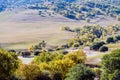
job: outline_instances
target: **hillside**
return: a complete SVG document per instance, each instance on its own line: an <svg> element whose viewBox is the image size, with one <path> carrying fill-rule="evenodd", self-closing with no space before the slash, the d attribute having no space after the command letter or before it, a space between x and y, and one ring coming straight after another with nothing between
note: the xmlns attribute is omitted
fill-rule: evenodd
<svg viewBox="0 0 120 80"><path fill-rule="evenodd" d="M120 80L120 49L118 49L120 46L120 0L0 0L0 80Z"/></svg>
<svg viewBox="0 0 120 80"><path fill-rule="evenodd" d="M96 1L92 0L1 0L0 3L0 11L3 11L7 9L11 10L12 9L18 7L25 7L29 5L33 5L42 3L42 4L50 2L50 3L54 3L58 2L56 3L61 2L66 2L75 3L73 2L77 3L75 2L79 3L77 2L82 3L90 2L99 3L106 4L119 5L120 3L120 1L118 0L94 0Z"/></svg>
<svg viewBox="0 0 120 80"><path fill-rule="evenodd" d="M98 24L102 26L110 25L114 24L118 24L120 22L114 19L115 18L107 17L103 16L95 19L92 19L90 23L88 23L85 21L84 20L80 21L75 21L77 20L67 18L57 13L53 14L49 16L48 13L49 13L53 12L49 10L45 11L43 10L41 11L45 14L41 15L39 15L39 10L25 9L20 9L18 10L16 9L12 11L7 11L0 13L0 28L3 28L0 31L0 33L3 33L0 36L1 40L0 41L1 44L9 44L16 45L12 47L15 48L17 43L17 45L21 47L18 48L26 48L30 45L39 42L39 40L45 40L50 44L54 45L64 43L70 38L74 37L74 33L61 31L61 27L63 26L78 27L82 27L84 25L89 25ZM25 45L24 45L20 43L25 43ZM53 36L51 38L51 35L55 35ZM67 37L63 37L63 35L65 36ZM4 19L4 23L3 21Z"/></svg>

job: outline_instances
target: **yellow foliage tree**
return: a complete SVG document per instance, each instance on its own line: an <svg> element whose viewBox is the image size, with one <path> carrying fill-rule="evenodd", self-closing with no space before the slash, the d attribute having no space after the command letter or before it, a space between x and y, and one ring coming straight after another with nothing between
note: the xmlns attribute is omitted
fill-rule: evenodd
<svg viewBox="0 0 120 80"><path fill-rule="evenodd" d="M19 68L17 70L15 74L16 74L16 76L20 77L21 75L22 79L29 80L37 80L35 78L40 75L41 75L42 70L41 72L40 67L34 64L28 64L30 65L22 64L21 64Z"/></svg>
<svg viewBox="0 0 120 80"><path fill-rule="evenodd" d="M28 51L33 51L34 50L34 46L33 45L29 47L28 46Z"/></svg>
<svg viewBox="0 0 120 80"><path fill-rule="evenodd" d="M80 63L84 63L86 59L87 58L85 52L84 54L83 50L77 50L79 51L75 51L71 53L64 56L65 59L69 59L73 61L75 61L73 62L77 64Z"/></svg>
<svg viewBox="0 0 120 80"><path fill-rule="evenodd" d="M62 77L64 80L66 73L69 71L67 70L76 64L77 63L73 63L75 62L69 59L64 59L62 60L57 60L52 62L51 61L49 65L51 66L52 72L53 73L57 71L61 72L62 73Z"/></svg>
<svg viewBox="0 0 120 80"><path fill-rule="evenodd" d="M39 64L40 69L43 70L50 70L51 72L51 67L49 66L50 65L44 62L43 62Z"/></svg>

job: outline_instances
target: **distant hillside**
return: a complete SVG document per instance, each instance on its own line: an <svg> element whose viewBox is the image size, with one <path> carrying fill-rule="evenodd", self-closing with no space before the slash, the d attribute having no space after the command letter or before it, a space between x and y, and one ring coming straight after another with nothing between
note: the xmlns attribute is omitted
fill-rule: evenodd
<svg viewBox="0 0 120 80"><path fill-rule="evenodd" d="M4 0L0 1L0 11L4 11L7 10L11 11L16 8L17 9L21 8L28 9L32 9L37 10L39 11L39 15L44 17L44 13L40 10L48 10L52 11L52 13L48 13L46 14L50 16L55 14L55 13L59 14L64 17L71 19L78 20L85 20L87 22L91 22L92 19L97 19L99 17L103 17L103 18L107 16L112 17L119 21L120 21L120 8L119 3L120 5L120 0L5 0L7 1Z"/></svg>
<svg viewBox="0 0 120 80"><path fill-rule="evenodd" d="M114 5L112 4L116 5L120 5L120 0L1 0L0 3L0 11L3 11L7 9L11 9L17 7L23 7L24 5L24 7L30 4L32 5L36 4L49 2L53 3L60 2L70 2L70 3L74 2L81 3L90 2L99 3L110 4Z"/></svg>

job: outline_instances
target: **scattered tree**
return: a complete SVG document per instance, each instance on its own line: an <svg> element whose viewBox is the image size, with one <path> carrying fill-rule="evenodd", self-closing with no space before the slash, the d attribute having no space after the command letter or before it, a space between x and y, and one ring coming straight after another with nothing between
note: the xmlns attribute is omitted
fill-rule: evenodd
<svg viewBox="0 0 120 80"><path fill-rule="evenodd" d="M66 76L67 76L65 80L94 80L95 74L90 68L85 66L82 64L77 64L77 65L71 68L70 69Z"/></svg>
<svg viewBox="0 0 120 80"><path fill-rule="evenodd" d="M113 37L108 37L106 41L108 43L114 43L115 41Z"/></svg>
<svg viewBox="0 0 120 80"><path fill-rule="evenodd" d="M0 49L0 80L9 80L10 77L15 71L18 67L19 65L19 61L16 54L15 53L6 51L2 49Z"/></svg>
<svg viewBox="0 0 120 80"><path fill-rule="evenodd" d="M108 47L104 46L100 47L99 51L101 52L105 52L108 51Z"/></svg>
<svg viewBox="0 0 120 80"><path fill-rule="evenodd" d="M107 54L102 58L102 69L103 69L102 75L101 75L101 80L120 80L118 79L120 73L118 71L120 71L120 58L119 58L120 57L120 49L118 49L111 52L111 54ZM113 78L111 79L111 77ZM117 79L115 79L116 77ZM117 72L116 72L117 71Z"/></svg>

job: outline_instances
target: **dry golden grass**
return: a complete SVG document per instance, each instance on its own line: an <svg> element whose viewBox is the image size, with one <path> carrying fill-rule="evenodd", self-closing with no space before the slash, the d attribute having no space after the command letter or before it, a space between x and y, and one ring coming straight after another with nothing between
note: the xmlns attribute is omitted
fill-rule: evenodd
<svg viewBox="0 0 120 80"><path fill-rule="evenodd" d="M120 23L116 21L116 22L110 18L107 19L109 20L102 20L98 22L98 20L92 20L92 22L91 23L87 23L84 21L77 21L69 19L68 19L57 14L55 16L51 17L45 16L47 17L41 17L38 15L38 11L34 10L25 10L19 11L15 10L17 11L9 12L11 11L5 12L0 13L0 43L7 43L11 45L7 45L6 48L26 48L30 45L38 43L40 40L44 40L47 41L48 44L53 45L62 44L66 43L68 39L74 37L75 34L71 32L61 31L60 27L61 28L63 26L68 26L73 28L76 27L83 27L81 26L86 25L101 24L99 25L113 24L110 22L118 23Z"/></svg>
<svg viewBox="0 0 120 80"><path fill-rule="evenodd" d="M110 51L117 49L120 49L120 42L116 42L118 43L109 44L105 45L109 48L109 52Z"/></svg>

